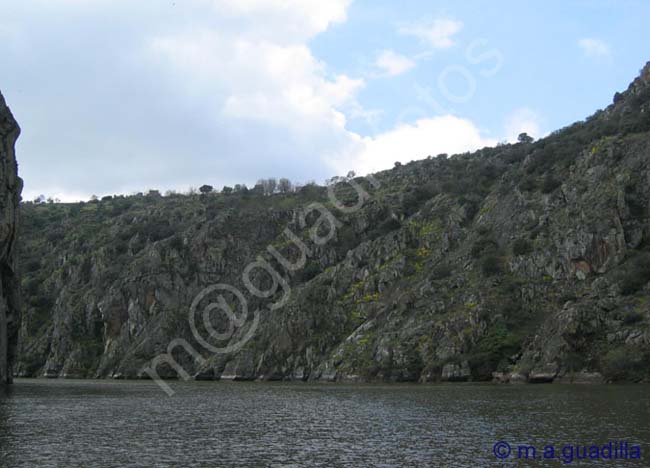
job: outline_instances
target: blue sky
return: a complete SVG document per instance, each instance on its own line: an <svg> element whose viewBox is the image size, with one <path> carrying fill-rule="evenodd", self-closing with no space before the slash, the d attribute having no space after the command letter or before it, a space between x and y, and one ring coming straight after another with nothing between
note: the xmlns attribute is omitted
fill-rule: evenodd
<svg viewBox="0 0 650 468"><path fill-rule="evenodd" d="M432 23L438 18L452 19L462 23L462 28L453 37L454 46L434 50L430 59L420 61L409 72L391 79L371 81L359 94L359 102L370 107L379 102L387 117L381 128L391 125L390 117L396 117L402 108L418 101L417 86L428 87L436 101L456 114L470 119L495 138L503 137L499 122L516 108L528 108L538 114L540 129L547 132L581 119L610 102L614 91L626 88L643 64L650 59L650 50L642 39L646 28L641 18L650 13L650 3L638 1L548 1L542 2L500 1L440 1L434 2L408 1L397 7L393 1L352 2L347 21L335 26L311 42L314 54L325 61L334 69L354 75L363 73L378 51L388 48L410 57L427 50L427 44L420 43L411 36L396 34L402 24ZM476 93L462 105L450 102L440 93L436 81L445 67L463 65L476 79ZM480 70L495 63L492 59L476 65L469 63L465 55L468 46L478 39L485 39L485 45L476 49L478 53L497 50L503 58L503 65L492 78L483 78ZM458 81L457 93L461 95L468 90L467 78L452 73L449 82Z"/></svg>
<svg viewBox="0 0 650 468"><path fill-rule="evenodd" d="M522 130L538 137L582 118L609 104L615 91L624 89L650 57L643 24L650 15L649 1L458 1L312 0L74 0L0 0L0 88L24 130L17 149L27 200L41 194L68 200L88 198L92 194L130 193L152 188L182 190L191 186L254 183L258 178L287 176L296 181L320 180L355 169L359 175L442 152L453 153L511 140Z"/></svg>

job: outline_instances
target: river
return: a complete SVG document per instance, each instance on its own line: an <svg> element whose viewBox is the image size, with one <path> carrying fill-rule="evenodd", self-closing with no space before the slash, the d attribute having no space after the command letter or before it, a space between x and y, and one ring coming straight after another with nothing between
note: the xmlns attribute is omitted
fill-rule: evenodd
<svg viewBox="0 0 650 468"><path fill-rule="evenodd" d="M650 388L646 385L505 385L461 384L420 385L359 385L292 383L173 382L174 396L169 397L151 381L18 380L14 386L0 393L0 466L185 466L290 467L314 466L331 467L398 467L557 466L650 466ZM576 458L581 446L598 446L599 456L585 460ZM637 446L642 460L623 459L623 442ZM525 459L521 447L535 446L537 461ZM543 460L542 450L554 449L556 461Z"/></svg>

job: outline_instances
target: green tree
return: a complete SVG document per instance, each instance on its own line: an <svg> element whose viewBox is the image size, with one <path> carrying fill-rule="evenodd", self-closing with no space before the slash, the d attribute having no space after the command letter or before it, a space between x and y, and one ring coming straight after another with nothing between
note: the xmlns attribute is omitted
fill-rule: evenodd
<svg viewBox="0 0 650 468"><path fill-rule="evenodd" d="M534 140L535 139L527 134L528 133L522 132L524 133L520 133L518 137L518 142L520 143L529 144L533 142Z"/></svg>
<svg viewBox="0 0 650 468"><path fill-rule="evenodd" d="M212 192L213 190L213 186L205 184L199 188L199 191L203 194L207 194Z"/></svg>

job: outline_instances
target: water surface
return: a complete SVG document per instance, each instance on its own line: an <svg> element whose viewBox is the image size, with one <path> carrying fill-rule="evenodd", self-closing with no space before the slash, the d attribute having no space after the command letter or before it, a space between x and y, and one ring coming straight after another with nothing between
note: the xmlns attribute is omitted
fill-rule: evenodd
<svg viewBox="0 0 650 468"><path fill-rule="evenodd" d="M650 466L650 388L644 385L630 386L527 385L521 386L466 384L432 385L353 385L285 383L174 382L175 395L170 398L151 381L18 380L11 389L0 394L0 466L227 466L248 467L277 466L430 467L523 466L510 458L507 463L496 460L492 448L498 440L510 443L515 456L517 444L591 445L623 440L643 446L641 463L627 460L574 460L571 466ZM561 466L561 460L540 466Z"/></svg>

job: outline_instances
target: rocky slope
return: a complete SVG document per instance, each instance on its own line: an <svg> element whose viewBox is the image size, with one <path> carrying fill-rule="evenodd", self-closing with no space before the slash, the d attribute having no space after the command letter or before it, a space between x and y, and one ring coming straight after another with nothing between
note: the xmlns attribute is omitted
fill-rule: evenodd
<svg viewBox="0 0 650 468"><path fill-rule="evenodd" d="M157 368L166 377L187 375L203 379L260 379L430 381L493 380L506 382L647 381L650 375L650 63L624 93L617 93L612 105L588 118L536 142L527 141L450 157L441 154L375 174L374 180L354 179L369 195L356 208L357 192L347 180L332 185L333 192L349 209L336 205L323 187L307 186L297 192L267 196L252 192L160 197L157 193L78 204L25 204L20 258L25 304L17 371L21 376L146 378L146 365L156 356L170 351L178 366L169 358ZM248 304L248 314L241 313L234 295L210 285L230 284L243 293ZM187 311L202 311L213 301L206 321L197 313L194 330ZM305 266L293 269L280 255L297 263L306 248ZM232 308L230 317L218 301L219 292ZM256 298L255 289L270 293Z"/></svg>
<svg viewBox="0 0 650 468"><path fill-rule="evenodd" d="M14 264L14 249L22 183L17 174L17 166L14 150L14 145L19 135L20 130L4 100L0 93L0 384L10 383L12 379L12 368L14 360L14 353L18 331L19 309L19 284L16 278Z"/></svg>

